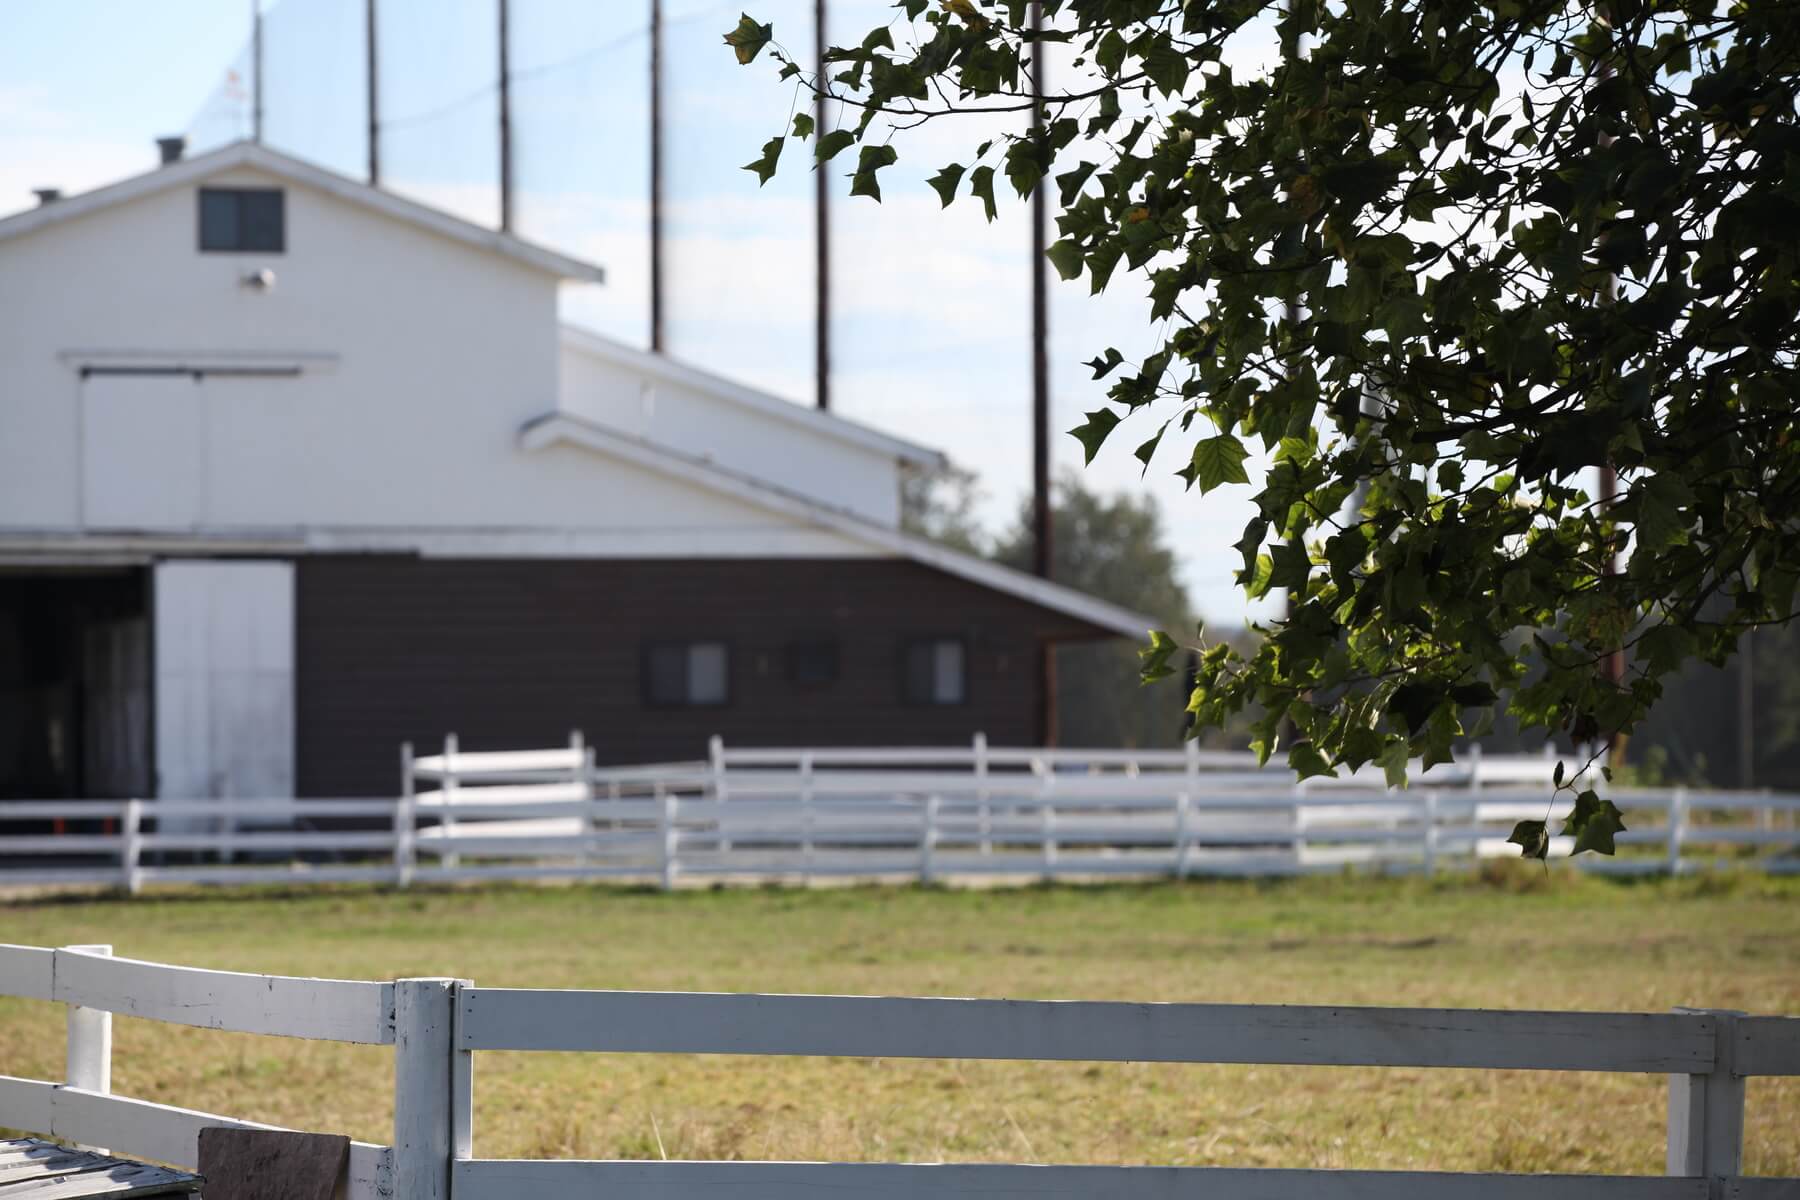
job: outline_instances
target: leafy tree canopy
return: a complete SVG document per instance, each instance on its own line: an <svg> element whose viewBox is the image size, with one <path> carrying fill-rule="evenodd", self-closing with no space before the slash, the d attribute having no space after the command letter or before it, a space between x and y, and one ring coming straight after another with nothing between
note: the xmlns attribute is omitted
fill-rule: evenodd
<svg viewBox="0 0 1800 1200"><path fill-rule="evenodd" d="M1254 596L1285 588L1289 610L1253 652L1205 644L1190 708L1202 726L1251 713L1261 754L1283 751L1303 777L1377 761L1403 777L1409 755L1436 762L1507 709L1522 725L1590 744L1635 726L1685 661L1724 662L1744 628L1791 619L1800 571L1800 444L1794 441L1800 204L1800 7L1790 0L1290 0L1042 0L1043 32L1033 34L1027 0L900 0L894 21L827 53L823 79L773 47L781 75L840 99L855 120L822 135L802 116L749 167L766 179L789 138L809 139L818 165L855 150L850 192L874 197L914 127L974 116L967 151L930 180L944 203L976 201L993 217L1000 191L1054 187L1056 270L1100 290L1128 275L1160 344L1138 362L1106 349L1091 362L1108 398L1075 432L1092 456L1126 427L1145 466L1168 441L1191 487L1252 486L1258 514L1243 531L1241 584ZM1567 829L1585 848L1610 849L1617 810L1584 792ZM746 16L726 40L747 63L773 42L774 30ZM1062 66L1040 106L1031 96L1032 59L1047 54ZM1148 676L1169 672L1180 643L1158 634L1145 658ZM1519 833L1527 854L1544 852L1542 828ZM1014 113L1012 132L990 135L998 114ZM1594 482L1615 468L1616 494Z"/></svg>

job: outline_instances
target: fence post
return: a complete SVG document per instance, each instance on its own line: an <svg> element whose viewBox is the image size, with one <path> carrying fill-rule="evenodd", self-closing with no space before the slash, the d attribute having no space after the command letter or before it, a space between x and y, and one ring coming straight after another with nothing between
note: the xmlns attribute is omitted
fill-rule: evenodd
<svg viewBox="0 0 1800 1200"><path fill-rule="evenodd" d="M920 883L927 886L935 881L935 864L934 859L938 832L937 828L940 804L940 797L934 794L926 797L921 809L920 862Z"/></svg>
<svg viewBox="0 0 1800 1200"><path fill-rule="evenodd" d="M1177 878L1185 878L1191 873L1192 833L1190 827L1193 799L1201 791L1200 772L1200 749L1197 741L1191 737L1183 741L1185 788L1179 799L1179 850L1177 862Z"/></svg>
<svg viewBox="0 0 1800 1200"><path fill-rule="evenodd" d="M709 738L708 749L714 800L717 806L719 833L718 846L721 854L729 854L732 843L725 833L725 803L727 799L727 783L722 736L716 734Z"/></svg>
<svg viewBox="0 0 1800 1200"><path fill-rule="evenodd" d="M1666 1176L1701 1177L1716 1181L1741 1173L1745 1090L1745 1079L1735 1071L1736 1022L1744 1014L1735 1011L1676 1008L1675 1013L1711 1017L1715 1022L1715 1055L1712 1070L1705 1074L1670 1074L1669 1079L1666 1167Z"/></svg>
<svg viewBox="0 0 1800 1200"><path fill-rule="evenodd" d="M91 1009L71 1004L67 1006L66 1027L65 1080L67 1086L101 1094L111 1093L112 1014L108 1011ZM111 956L113 951L110 944L64 946L62 951L98 956ZM101 1147L85 1147L103 1153Z"/></svg>
<svg viewBox="0 0 1800 1200"><path fill-rule="evenodd" d="M410 886L416 864L415 784L412 742L404 742L401 749L402 765L402 788L395 807L393 821L394 842L393 853L396 885L401 888Z"/></svg>
<svg viewBox="0 0 1800 1200"><path fill-rule="evenodd" d="M140 867L141 851L142 801L138 799L126 800L121 822L121 869L123 886L129 895L138 895L142 883Z"/></svg>
<svg viewBox="0 0 1800 1200"><path fill-rule="evenodd" d="M1174 842L1174 874L1177 879L1185 879L1189 872L1189 849L1190 845L1189 816L1191 801L1190 793L1185 790L1177 794L1175 801Z"/></svg>
<svg viewBox="0 0 1800 1200"><path fill-rule="evenodd" d="M1033 767L1040 779L1038 795L1043 878L1047 881L1054 881L1058 856L1058 848L1055 837L1055 820L1052 772L1042 758L1033 760Z"/></svg>
<svg viewBox="0 0 1800 1200"><path fill-rule="evenodd" d="M654 784L654 795L658 805L659 859L659 875L660 887L665 891L672 890L678 866L677 830L675 826L676 798L668 789L664 781L658 777Z"/></svg>
<svg viewBox="0 0 1800 1200"><path fill-rule="evenodd" d="M985 856L992 855L992 833L991 806L986 783L989 771L987 738L984 732L978 731L972 737L973 768L977 783L977 801L980 847L980 853Z"/></svg>
<svg viewBox="0 0 1800 1200"><path fill-rule="evenodd" d="M1678 785L1672 793L1669 801L1666 860L1668 873L1672 876L1679 875L1681 867L1681 849L1687 818L1687 789Z"/></svg>
<svg viewBox="0 0 1800 1200"><path fill-rule="evenodd" d="M471 1055L458 1049L455 1034L459 988L468 982L445 978L415 978L395 980L395 1077L392 1182L394 1200L449 1200L452 1157L471 1138L467 1113L456 1112L471 1090Z"/></svg>
<svg viewBox="0 0 1800 1200"><path fill-rule="evenodd" d="M458 752L459 738L454 732L445 735L443 750L443 771L440 782L441 812L439 833L443 840L444 849L439 857L440 865L449 868L460 866L460 856L453 852L455 837L455 825L454 804L457 790L456 773L453 761Z"/></svg>
<svg viewBox="0 0 1800 1200"><path fill-rule="evenodd" d="M231 863L236 861L235 836L237 832L236 796L232 793L228 792L220 798L220 841L217 849L218 859L221 863Z"/></svg>
<svg viewBox="0 0 1800 1200"><path fill-rule="evenodd" d="M584 870L592 868L593 850L597 827L594 811L596 796L594 781L595 756L593 748L585 745L582 731L571 731L570 748L577 755L576 779L582 786L583 803L582 844L579 859Z"/></svg>
<svg viewBox="0 0 1800 1200"><path fill-rule="evenodd" d="M801 789L800 793L802 829L801 845L803 880L811 884L814 866L814 764L812 751L802 751L800 758Z"/></svg>
<svg viewBox="0 0 1800 1200"><path fill-rule="evenodd" d="M1423 859L1423 870L1428 878L1436 873L1439 844L1438 833L1439 799L1436 790L1429 790L1424 794L1423 809L1424 814Z"/></svg>

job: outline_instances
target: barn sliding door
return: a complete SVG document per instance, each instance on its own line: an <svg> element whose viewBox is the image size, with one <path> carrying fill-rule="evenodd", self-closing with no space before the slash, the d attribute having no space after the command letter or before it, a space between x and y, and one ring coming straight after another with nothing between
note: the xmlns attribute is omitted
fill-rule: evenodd
<svg viewBox="0 0 1800 1200"><path fill-rule="evenodd" d="M169 798L286 798L294 795L294 571L292 562L239 562L194 560L157 563L154 578L155 737L159 796Z"/></svg>

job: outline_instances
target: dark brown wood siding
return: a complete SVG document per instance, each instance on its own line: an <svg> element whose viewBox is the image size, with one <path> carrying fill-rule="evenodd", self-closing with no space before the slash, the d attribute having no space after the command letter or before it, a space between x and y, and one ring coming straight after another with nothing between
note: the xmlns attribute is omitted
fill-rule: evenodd
<svg viewBox="0 0 1800 1200"><path fill-rule="evenodd" d="M297 782L302 795L390 795L397 789L400 745L409 740L429 754L453 731L464 749L545 747L562 744L572 729L581 729L603 763L701 759L713 733L736 745L876 745L961 743L983 730L996 745L1034 741L1038 706L1038 653L1043 641L1105 636L1080 621L909 561L884 559L680 560L435 560L359 556L304 558L297 569ZM653 709L643 700L642 655L647 642L720 640L730 645L730 702L721 708ZM968 703L952 707L918 707L903 701L903 647L911 638L957 636L967 644ZM839 673L835 683L808 686L788 680L786 645L823 639L838 643Z"/></svg>

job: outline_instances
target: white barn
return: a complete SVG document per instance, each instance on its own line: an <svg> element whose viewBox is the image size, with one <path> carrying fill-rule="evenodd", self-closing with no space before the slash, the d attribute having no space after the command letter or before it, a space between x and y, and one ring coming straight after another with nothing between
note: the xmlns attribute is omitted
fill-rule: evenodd
<svg viewBox="0 0 1800 1200"><path fill-rule="evenodd" d="M393 791L397 743L460 732L466 745L553 742L580 726L609 761L693 755L713 731L741 742L959 741L978 728L1012 741L1039 737L1044 648L1058 640L1141 634L1144 617L910 536L898 527L901 473L941 462L934 451L559 323L559 287L601 282L600 269L248 143L169 163L145 175L0 220L0 795L380 795Z"/></svg>

